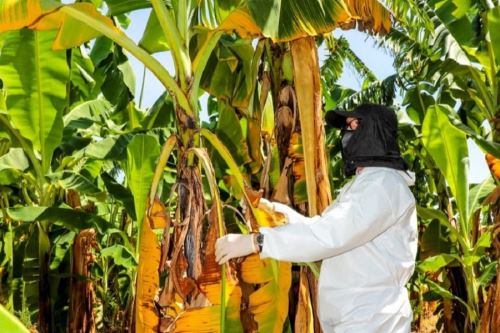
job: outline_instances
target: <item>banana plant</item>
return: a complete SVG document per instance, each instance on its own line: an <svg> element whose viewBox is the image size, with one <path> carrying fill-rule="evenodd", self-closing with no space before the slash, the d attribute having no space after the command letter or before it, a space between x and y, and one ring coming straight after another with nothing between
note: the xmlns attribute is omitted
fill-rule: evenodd
<svg viewBox="0 0 500 333"><path fill-rule="evenodd" d="M318 20L316 16L303 16L309 11L301 11L296 6L284 6L280 16L271 16L277 25L270 26L257 15L258 2L249 1L232 13L216 10L208 10L214 17L208 18L190 2L172 2L167 6L159 1L151 1L153 10L150 21L152 26L156 23L165 40L164 46L168 46L173 56L176 68L176 77L171 76L157 60L135 44L88 3L63 5L46 0L41 7L33 3L21 8L19 17L9 17L3 27L14 29L25 27L32 29L59 29L54 42L55 48L69 48L102 33L135 56L158 77L173 98L179 139L177 151L177 192L179 200L176 217L183 225L184 236L175 234L174 238L178 248L184 247L182 256L186 263L187 282L195 280L202 271L199 252L201 248L200 237L202 219L204 208L200 199L202 191L201 177L198 170L199 156L188 153L200 145L197 132L199 107L197 102L201 78L209 57L216 46L223 30L236 30L246 36L264 35L279 40L292 39L333 29L335 21L353 25L358 21L362 24L375 23L369 27L376 31L386 29L390 17L377 2L367 1L362 8L353 2L348 4L338 1L328 1L325 8L318 0L312 6L323 20ZM322 137L319 113L319 81L317 71L312 71L311 82L316 83L311 90L298 88L300 112L307 139L303 147L316 139ZM328 204L328 197L316 203L317 188L313 170L318 167L322 170L321 180L326 180L324 154L320 154L319 159L306 160L307 193L310 197L309 211L313 213ZM292 43L292 53L297 62L303 55L317 68L317 57L313 40L309 38ZM190 23L199 21L220 22L220 29L203 33L193 33ZM135 204L138 229L142 229L144 204L141 200L142 195L136 198ZM234 28L239 19L251 17L255 22L242 29ZM314 31L305 32L297 28L299 22L313 22ZM186 306L190 307L194 301L190 294L178 289ZM189 45L196 38L198 52L193 56L190 52ZM111 11L119 12L125 10L109 0ZM306 70L304 65L295 64L297 76ZM297 18L298 22L286 22L290 14ZM143 325L141 317L136 317L136 325ZM265 4L269 10L274 4L270 1ZM139 232L138 249L141 243L142 232ZM314 117L309 118L308 111L315 113ZM310 105L307 99L314 96ZM250 34L244 34L250 28ZM279 26L278 31L272 26ZM221 320L222 329L225 323ZM143 39L145 45L148 39Z"/></svg>

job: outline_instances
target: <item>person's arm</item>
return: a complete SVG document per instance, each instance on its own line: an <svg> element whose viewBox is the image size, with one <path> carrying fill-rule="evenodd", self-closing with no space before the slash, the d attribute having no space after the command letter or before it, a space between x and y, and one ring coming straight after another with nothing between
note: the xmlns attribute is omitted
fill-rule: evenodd
<svg viewBox="0 0 500 333"><path fill-rule="evenodd" d="M229 234L217 239L215 248L216 260L219 264L223 264L232 258L245 256L254 253L259 252L259 243L257 240L256 234L245 235L239 234ZM275 202L271 202L265 199L260 199L260 204L264 206L269 210L279 212L285 215L287 223L301 224L308 223L312 223L320 217L317 216L310 218L300 214L291 208L283 204Z"/></svg>
<svg viewBox="0 0 500 333"><path fill-rule="evenodd" d="M285 216L286 222L291 224L302 223L311 223L315 221L321 217L319 215L312 217L308 217L301 214L292 208L284 204L274 201L270 201L265 198L260 199L260 203L267 207L267 209L277 212L281 213Z"/></svg>
<svg viewBox="0 0 500 333"><path fill-rule="evenodd" d="M388 193L391 189L386 189L377 182L367 180L354 185L349 192L344 195L341 201L336 203L321 216L312 223L305 223L289 224L275 228L259 228L264 237L261 258L271 258L283 261L308 262L320 260L334 256L350 250L368 242L390 227L396 220Z"/></svg>

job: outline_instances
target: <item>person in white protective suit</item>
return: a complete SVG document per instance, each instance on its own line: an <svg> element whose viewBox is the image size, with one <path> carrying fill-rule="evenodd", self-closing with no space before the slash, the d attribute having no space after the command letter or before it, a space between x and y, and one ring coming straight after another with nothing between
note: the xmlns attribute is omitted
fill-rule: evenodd
<svg viewBox="0 0 500 333"><path fill-rule="evenodd" d="M326 114L326 124L341 128L344 169L346 176L356 176L342 188L335 201L319 216L305 217L284 204L260 200L286 217L288 224L274 228L260 228L259 233L249 235L229 234L216 241L216 260L222 264L233 258L260 252L260 257L293 262L310 262L322 260L318 292L319 316L324 333L410 333L412 312L405 286L414 270L417 247L417 222L414 198L408 186L413 185L413 179L406 170L406 165L401 157L397 143L397 118L392 110L382 105L364 104L350 112L334 110Z"/></svg>

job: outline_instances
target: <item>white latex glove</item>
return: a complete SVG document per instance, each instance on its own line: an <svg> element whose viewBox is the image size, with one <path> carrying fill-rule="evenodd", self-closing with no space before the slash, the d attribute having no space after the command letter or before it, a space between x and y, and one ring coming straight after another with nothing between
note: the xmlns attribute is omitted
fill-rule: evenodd
<svg viewBox="0 0 500 333"><path fill-rule="evenodd" d="M286 217L286 222L291 224L298 223L305 223L308 219L308 218L297 212L292 208L284 204L277 202L272 202L264 198L260 198L259 204L261 204L267 208L276 212L282 213Z"/></svg>
<svg viewBox="0 0 500 333"><path fill-rule="evenodd" d="M261 204L265 208L272 211L275 211L274 204L274 202L272 202L264 198L261 198L259 201L259 207Z"/></svg>
<svg viewBox="0 0 500 333"><path fill-rule="evenodd" d="M221 265L225 263L230 259L238 257L246 256L257 252L258 250L254 241L254 235L230 234L220 238L216 241L215 248L216 261Z"/></svg>

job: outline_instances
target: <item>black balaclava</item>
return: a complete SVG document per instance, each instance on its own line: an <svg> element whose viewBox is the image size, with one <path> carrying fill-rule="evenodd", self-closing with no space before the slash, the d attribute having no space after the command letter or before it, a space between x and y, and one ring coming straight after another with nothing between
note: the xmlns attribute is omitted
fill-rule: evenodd
<svg viewBox="0 0 500 333"><path fill-rule="evenodd" d="M389 108L383 105L371 104L363 104L350 111L345 111L333 110L326 113L325 118L328 125L341 129L342 143L342 156L344 163L344 172L347 177L355 174L357 167L368 167L372 166L385 167L401 170L406 170L407 166L401 156L397 141L397 133L398 123L395 113ZM358 119L358 126L356 130L347 130L346 117L353 117Z"/></svg>

